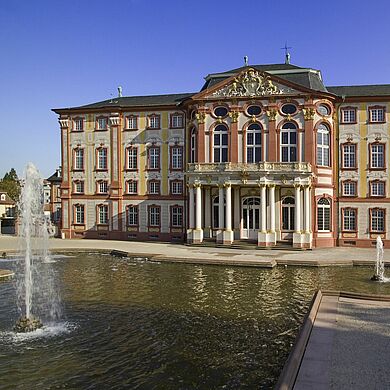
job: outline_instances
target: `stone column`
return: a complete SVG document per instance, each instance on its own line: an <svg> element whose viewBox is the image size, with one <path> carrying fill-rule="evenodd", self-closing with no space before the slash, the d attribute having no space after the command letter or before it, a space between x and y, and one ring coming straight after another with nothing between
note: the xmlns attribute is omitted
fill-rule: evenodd
<svg viewBox="0 0 390 390"><path fill-rule="evenodd" d="M218 225L219 230L223 230L224 228L224 214L223 216L224 208L224 189L223 185L219 185L219 209L218 207L219 212Z"/></svg>
<svg viewBox="0 0 390 390"><path fill-rule="evenodd" d="M266 187L265 185L261 185L261 230L262 232L266 232L267 229L266 224Z"/></svg>
<svg viewBox="0 0 390 390"><path fill-rule="evenodd" d="M201 230L202 228L202 203L201 190L201 186L202 185L198 184L195 186L196 190L196 225L195 229L197 230Z"/></svg>
<svg viewBox="0 0 390 390"><path fill-rule="evenodd" d="M193 229L194 227L194 188L192 184L190 184L189 187L189 229Z"/></svg>
<svg viewBox="0 0 390 390"><path fill-rule="evenodd" d="M225 226L226 228L223 234L223 243L229 245L233 242L234 235L232 229L232 225L231 212L232 214L231 202L232 198L231 197L231 186L230 182L225 184L226 194L226 205Z"/></svg>
<svg viewBox="0 0 390 390"><path fill-rule="evenodd" d="M309 186L305 186L304 189L304 197L305 217L305 223L304 230L305 228L305 233L310 233L311 231L311 211L310 192L310 188Z"/></svg>
<svg viewBox="0 0 390 390"><path fill-rule="evenodd" d="M234 216L234 220L233 224L234 228L234 238L239 240L240 236L240 215L241 211L240 192L240 188L238 187L234 187L234 211L233 209Z"/></svg>
<svg viewBox="0 0 390 390"><path fill-rule="evenodd" d="M301 233L301 190L300 192L301 186L299 185L295 185L295 232L297 233Z"/></svg>
<svg viewBox="0 0 390 390"><path fill-rule="evenodd" d="M204 199L205 197L204 204L204 233L205 237L210 238L211 238L212 233L211 228L211 191L210 187L206 187L204 193Z"/></svg>
<svg viewBox="0 0 390 390"><path fill-rule="evenodd" d="M275 185L270 185L269 188L269 194L270 214L270 230L273 234L275 231Z"/></svg>

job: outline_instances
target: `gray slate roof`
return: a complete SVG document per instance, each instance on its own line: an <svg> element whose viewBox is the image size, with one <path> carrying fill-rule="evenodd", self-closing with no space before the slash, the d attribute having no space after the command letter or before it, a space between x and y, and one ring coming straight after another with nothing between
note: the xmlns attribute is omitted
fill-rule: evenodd
<svg viewBox="0 0 390 390"><path fill-rule="evenodd" d="M390 84L382 84L378 85L366 85L344 86L327 86L327 90L332 93L339 96L363 96L361 97L368 96L390 96Z"/></svg>

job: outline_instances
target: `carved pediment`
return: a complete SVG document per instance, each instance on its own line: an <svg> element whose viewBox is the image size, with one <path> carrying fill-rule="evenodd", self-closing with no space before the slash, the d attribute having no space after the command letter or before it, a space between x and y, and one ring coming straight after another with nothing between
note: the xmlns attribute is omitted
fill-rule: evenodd
<svg viewBox="0 0 390 390"><path fill-rule="evenodd" d="M268 74L250 68L236 77L235 77L233 81L212 93L209 97L251 97L289 94L298 92L289 87L274 82Z"/></svg>

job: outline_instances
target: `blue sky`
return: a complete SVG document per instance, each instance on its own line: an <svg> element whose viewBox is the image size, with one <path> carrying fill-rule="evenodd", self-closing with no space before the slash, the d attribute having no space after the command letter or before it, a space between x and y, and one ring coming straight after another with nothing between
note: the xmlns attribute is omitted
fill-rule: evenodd
<svg viewBox="0 0 390 390"><path fill-rule="evenodd" d="M249 64L284 63L283 47L286 40L291 47L291 62L296 65L321 69L326 85L342 85L390 83L390 22L390 1L359 2L355 1L281 1L181 0L33 0L0 0L0 45L2 54L0 64L0 177L13 166L20 176L27 162L33 161L45 176L49 176L60 163L60 139L57 118L50 108L75 106L110 98L111 94L116 95L118 85L123 86L123 95L135 95L199 91L204 77L209 73L228 70L243 65L243 55L249 55Z"/></svg>

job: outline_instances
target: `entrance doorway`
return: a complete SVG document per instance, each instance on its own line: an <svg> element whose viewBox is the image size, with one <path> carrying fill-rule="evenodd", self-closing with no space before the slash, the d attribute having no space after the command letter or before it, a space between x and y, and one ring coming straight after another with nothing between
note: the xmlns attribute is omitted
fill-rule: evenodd
<svg viewBox="0 0 390 390"><path fill-rule="evenodd" d="M261 203L259 197L249 197L243 199L242 206L242 227L241 238L251 240L257 240L258 236L258 232L260 228L260 213Z"/></svg>
<svg viewBox="0 0 390 390"><path fill-rule="evenodd" d="M281 236L282 240L292 240L295 227L295 199L289 195L282 200L282 227Z"/></svg>

